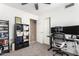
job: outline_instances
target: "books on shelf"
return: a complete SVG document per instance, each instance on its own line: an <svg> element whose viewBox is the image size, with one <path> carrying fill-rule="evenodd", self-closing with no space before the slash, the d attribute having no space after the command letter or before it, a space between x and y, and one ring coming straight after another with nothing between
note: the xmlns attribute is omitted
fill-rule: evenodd
<svg viewBox="0 0 79 59"><path fill-rule="evenodd" d="M24 42L29 41L29 39L24 39Z"/></svg>
<svg viewBox="0 0 79 59"><path fill-rule="evenodd" d="M16 34L18 36L23 36L23 32L17 31Z"/></svg>
<svg viewBox="0 0 79 59"><path fill-rule="evenodd" d="M0 40L0 45L5 45L3 46L8 45L8 40L6 39L2 40Z"/></svg>
<svg viewBox="0 0 79 59"><path fill-rule="evenodd" d="M0 32L0 38L4 38L8 37L8 32Z"/></svg>
<svg viewBox="0 0 79 59"><path fill-rule="evenodd" d="M4 40L9 38L7 37L2 37L4 38L0 38L0 40Z"/></svg>
<svg viewBox="0 0 79 59"><path fill-rule="evenodd" d="M29 34L29 32L23 31L24 32L24 36L28 36Z"/></svg>
<svg viewBox="0 0 79 59"><path fill-rule="evenodd" d="M14 34L15 38L15 50L29 46L29 25L25 24L15 24L15 36ZM27 38L27 36L28 36L28 37Z"/></svg>
<svg viewBox="0 0 79 59"><path fill-rule="evenodd" d="M24 28L23 26L24 30L29 30L29 26L24 26Z"/></svg>
<svg viewBox="0 0 79 59"><path fill-rule="evenodd" d="M4 24L0 24L0 27L8 27L8 25Z"/></svg>
<svg viewBox="0 0 79 59"><path fill-rule="evenodd" d="M5 48L3 49L8 51L9 49L9 21L1 20L0 21L0 45L1 45Z"/></svg>
<svg viewBox="0 0 79 59"><path fill-rule="evenodd" d="M4 50L8 50L8 46L6 46L5 45Z"/></svg>
<svg viewBox="0 0 79 59"><path fill-rule="evenodd" d="M9 32L7 30L3 30L1 31L0 32Z"/></svg>

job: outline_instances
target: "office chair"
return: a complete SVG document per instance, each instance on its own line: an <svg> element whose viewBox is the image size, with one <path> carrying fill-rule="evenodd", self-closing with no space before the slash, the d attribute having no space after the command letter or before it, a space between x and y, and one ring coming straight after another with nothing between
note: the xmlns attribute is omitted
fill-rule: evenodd
<svg viewBox="0 0 79 59"><path fill-rule="evenodd" d="M66 45L65 34L60 32L57 32L53 34L53 46L52 44L53 48L53 53L55 50L56 53L52 55L55 56L58 52L58 54L65 55L63 54L69 55L63 52L62 51L61 49L65 47L66 47Z"/></svg>

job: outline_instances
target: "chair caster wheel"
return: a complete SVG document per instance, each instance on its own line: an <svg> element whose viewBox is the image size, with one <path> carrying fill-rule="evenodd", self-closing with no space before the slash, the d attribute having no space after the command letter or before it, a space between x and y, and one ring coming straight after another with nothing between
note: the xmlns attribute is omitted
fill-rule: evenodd
<svg viewBox="0 0 79 59"><path fill-rule="evenodd" d="M53 56L55 56L54 54Z"/></svg>

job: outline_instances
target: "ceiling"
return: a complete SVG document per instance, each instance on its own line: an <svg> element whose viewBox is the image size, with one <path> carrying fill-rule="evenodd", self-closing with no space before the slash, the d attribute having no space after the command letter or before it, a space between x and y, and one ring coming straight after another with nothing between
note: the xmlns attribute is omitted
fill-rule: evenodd
<svg viewBox="0 0 79 59"><path fill-rule="evenodd" d="M49 4L38 3L39 9L37 11L35 8L34 3L30 3L25 5L21 5L21 3L5 3L6 5L19 9L33 14L38 15L40 12L41 14L44 13L51 11L49 10L53 10L53 9L62 5L65 5L67 3L52 3L48 5Z"/></svg>

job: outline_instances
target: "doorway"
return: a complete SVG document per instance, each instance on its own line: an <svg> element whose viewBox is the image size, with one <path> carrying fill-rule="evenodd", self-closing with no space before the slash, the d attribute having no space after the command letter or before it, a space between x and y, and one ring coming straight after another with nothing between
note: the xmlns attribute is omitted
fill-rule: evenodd
<svg viewBox="0 0 79 59"><path fill-rule="evenodd" d="M37 21L32 19L30 19L30 43L36 42L36 34L37 30L36 29Z"/></svg>

